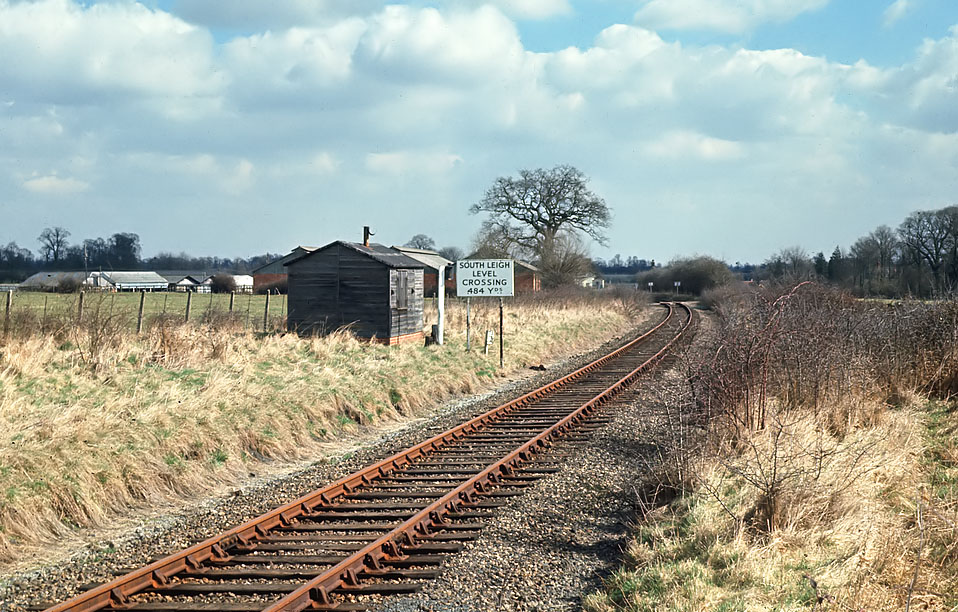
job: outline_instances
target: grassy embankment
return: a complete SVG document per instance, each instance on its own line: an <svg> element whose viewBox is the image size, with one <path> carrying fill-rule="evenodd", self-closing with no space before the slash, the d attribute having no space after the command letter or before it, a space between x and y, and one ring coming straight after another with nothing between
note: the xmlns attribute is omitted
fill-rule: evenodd
<svg viewBox="0 0 958 612"><path fill-rule="evenodd" d="M674 427L681 435L659 477L660 485L679 494L665 505L648 504L626 551L625 565L609 579L606 591L587 597L588 610L805 610L958 610L958 408L950 398L958 391L958 303L888 305L859 303L813 287L804 287L775 303L774 296L725 296L717 306L717 331L690 363L692 376L676 405L695 418Z"/></svg>
<svg viewBox="0 0 958 612"><path fill-rule="evenodd" d="M25 546L39 545L81 528L105 524L109 518L157 500L183 499L202 494L214 484L237 481L260 461L320 458L332 443L357 436L357 432L421 414L449 397L488 388L509 371L592 347L629 327L650 311L608 294L508 301L506 313L506 372L499 371L497 353L464 352L465 306L452 301L447 308L446 345L386 347L358 341L345 332L322 338L253 334L220 320L208 325L185 325L160 318L139 337L129 332L128 322L105 310L86 314L80 329L13 335L0 349L0 562L11 562ZM472 308L475 337L499 325L496 305L476 300Z"/></svg>

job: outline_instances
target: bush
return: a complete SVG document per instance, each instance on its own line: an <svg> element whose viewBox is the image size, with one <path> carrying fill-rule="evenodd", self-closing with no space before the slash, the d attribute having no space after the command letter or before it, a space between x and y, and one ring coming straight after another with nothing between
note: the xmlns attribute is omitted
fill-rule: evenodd
<svg viewBox="0 0 958 612"><path fill-rule="evenodd" d="M236 285L233 275L223 273L212 276L210 282L211 291L214 293L229 293L236 290Z"/></svg>
<svg viewBox="0 0 958 612"><path fill-rule="evenodd" d="M665 268L656 268L638 274L636 278L640 287L645 288L649 282L654 282L654 289L670 291L676 281L681 282L680 292L701 295L703 291L728 284L735 280L735 276L724 262L707 256L684 258L673 259Z"/></svg>

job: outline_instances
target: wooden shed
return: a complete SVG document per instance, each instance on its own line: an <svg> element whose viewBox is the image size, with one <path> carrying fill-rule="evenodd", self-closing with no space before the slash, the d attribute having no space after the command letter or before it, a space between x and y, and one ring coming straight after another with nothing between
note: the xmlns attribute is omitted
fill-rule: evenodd
<svg viewBox="0 0 958 612"><path fill-rule="evenodd" d="M390 344L423 340L423 264L391 248L378 244L367 244L336 241L286 263L288 275L288 329L301 334L328 333L347 325L355 335Z"/></svg>

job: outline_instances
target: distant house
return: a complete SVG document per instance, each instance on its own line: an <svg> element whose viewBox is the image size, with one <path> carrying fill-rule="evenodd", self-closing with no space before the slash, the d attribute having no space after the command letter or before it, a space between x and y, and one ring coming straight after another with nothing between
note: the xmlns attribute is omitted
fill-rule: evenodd
<svg viewBox="0 0 958 612"><path fill-rule="evenodd" d="M430 250L399 246L393 246L392 248L423 264L424 268L424 293L426 297L433 297L437 295L438 291L438 276L440 267L445 265L445 281L453 277L453 262L443 257L437 252Z"/></svg>
<svg viewBox="0 0 958 612"><path fill-rule="evenodd" d="M423 339L423 264L394 249L378 244L337 241L307 253L287 263L288 277L288 329L302 334L328 333L347 325L356 336L373 339L390 345L410 341L420 343Z"/></svg>
<svg viewBox="0 0 958 612"><path fill-rule="evenodd" d="M308 246L297 246L288 254L281 258L272 261L252 271L253 283L253 291L258 292L264 288L284 284L287 280L287 273L286 264L318 249L318 247Z"/></svg>
<svg viewBox="0 0 958 612"><path fill-rule="evenodd" d="M596 289L601 289L605 288L606 283L605 279L593 276L585 276L577 279L578 284L583 287L587 288Z"/></svg>
<svg viewBox="0 0 958 612"><path fill-rule="evenodd" d="M198 285L202 282L190 274L170 274L160 273L167 281L169 291L180 292L195 292Z"/></svg>

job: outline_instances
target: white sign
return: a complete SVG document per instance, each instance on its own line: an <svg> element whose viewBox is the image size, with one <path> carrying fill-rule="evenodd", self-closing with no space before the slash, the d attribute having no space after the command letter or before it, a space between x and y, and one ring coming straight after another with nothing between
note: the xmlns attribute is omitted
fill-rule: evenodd
<svg viewBox="0 0 958 612"><path fill-rule="evenodd" d="M506 297L514 295L514 273L513 266L514 262L510 259L502 260L457 260L456 277L457 295L461 297Z"/></svg>

